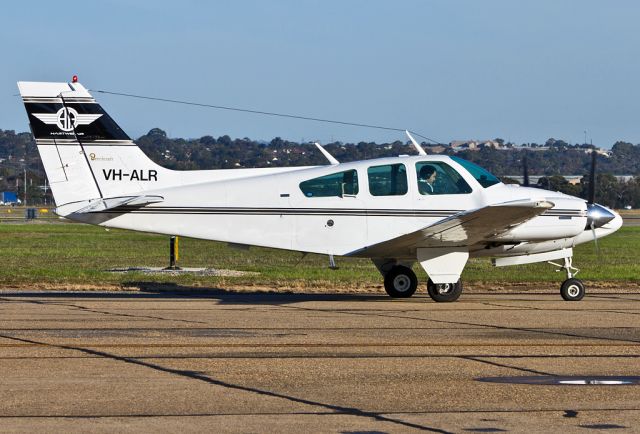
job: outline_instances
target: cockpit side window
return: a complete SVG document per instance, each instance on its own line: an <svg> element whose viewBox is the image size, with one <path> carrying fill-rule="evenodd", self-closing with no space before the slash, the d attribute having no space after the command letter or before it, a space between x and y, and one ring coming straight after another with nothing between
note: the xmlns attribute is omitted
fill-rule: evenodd
<svg viewBox="0 0 640 434"><path fill-rule="evenodd" d="M371 166L367 170L370 194L374 196L386 196L403 195L407 193L408 188L406 169L405 164L390 164L392 165Z"/></svg>
<svg viewBox="0 0 640 434"><path fill-rule="evenodd" d="M447 164L442 162L417 162L416 167L418 190L422 195L464 194L472 193L471 187L468 184L457 171Z"/></svg>
<svg viewBox="0 0 640 434"><path fill-rule="evenodd" d="M349 170L328 175L301 182L299 186L301 190L306 197L330 197L335 196L339 197L348 196L353 196L357 195L359 190L358 185L358 178L356 170Z"/></svg>
<svg viewBox="0 0 640 434"><path fill-rule="evenodd" d="M462 166L479 182L482 187L486 188L501 182L498 178L485 169L473 163L458 157L452 156L451 158L456 162Z"/></svg>

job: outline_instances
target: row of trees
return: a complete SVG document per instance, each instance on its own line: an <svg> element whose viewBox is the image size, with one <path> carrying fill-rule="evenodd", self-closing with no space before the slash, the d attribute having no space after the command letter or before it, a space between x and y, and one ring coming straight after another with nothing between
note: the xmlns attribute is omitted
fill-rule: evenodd
<svg viewBox="0 0 640 434"><path fill-rule="evenodd" d="M154 128L136 141L147 155L159 164L172 169L185 170L249 167L271 167L316 165L327 164L326 160L312 144L287 141L278 137L268 142L259 142L248 138L232 139L226 135L218 137L206 136L196 139L169 138L163 130ZM479 151L467 150L459 152L456 155L479 164L501 177L521 175L523 160L526 156L529 175L545 175L540 180L540 187L564 192L573 195L586 197L586 181L575 187L558 175L587 175L590 167L590 145L570 145L560 140L549 139L542 150L539 146L501 150L486 148ZM32 203L43 203L51 198L44 193L45 176L36 148L30 133L18 133L8 130L0 130L0 191L17 191L22 198L24 189L24 172L27 171L27 196ZM640 208L640 146L625 142L618 142L613 145L610 157L599 155L597 159L598 169L597 200L606 205L618 207L631 206ZM414 147L400 140L390 143L360 142L356 144L337 142L326 144L325 148L341 162L409 154L415 154ZM612 174L636 176L631 182L618 181ZM423 143L427 153L432 153L435 148ZM444 154L453 153L452 149L445 149Z"/></svg>

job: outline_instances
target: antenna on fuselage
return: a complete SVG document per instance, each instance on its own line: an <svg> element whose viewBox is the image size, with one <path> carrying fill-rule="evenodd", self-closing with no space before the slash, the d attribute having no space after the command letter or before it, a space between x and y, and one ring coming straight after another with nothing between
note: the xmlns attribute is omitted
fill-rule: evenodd
<svg viewBox="0 0 640 434"><path fill-rule="evenodd" d="M341 163L336 159L325 149L317 142L314 142L315 145L327 159L330 163L332 165L337 165Z"/></svg>
<svg viewBox="0 0 640 434"><path fill-rule="evenodd" d="M421 146L413 137L408 130L405 130L405 132L409 139L416 149L419 155L423 156L427 155L423 148Z"/></svg>

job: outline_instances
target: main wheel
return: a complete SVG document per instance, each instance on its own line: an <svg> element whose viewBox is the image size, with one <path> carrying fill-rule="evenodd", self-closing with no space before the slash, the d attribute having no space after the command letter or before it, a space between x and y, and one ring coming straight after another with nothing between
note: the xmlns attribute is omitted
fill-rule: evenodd
<svg viewBox="0 0 640 434"><path fill-rule="evenodd" d="M396 265L385 275L384 282L385 289L388 295L394 298L407 298L412 296L416 291L418 284L417 278L414 272L408 267Z"/></svg>
<svg viewBox="0 0 640 434"><path fill-rule="evenodd" d="M457 300L460 296L463 288L461 279L454 283L434 284L430 278L427 284L427 289L430 296L434 301L439 302L453 302Z"/></svg>
<svg viewBox="0 0 640 434"><path fill-rule="evenodd" d="M585 288L583 283L578 279L573 278L569 278L562 283L560 291L562 298L566 301L579 301L584 297L585 293Z"/></svg>

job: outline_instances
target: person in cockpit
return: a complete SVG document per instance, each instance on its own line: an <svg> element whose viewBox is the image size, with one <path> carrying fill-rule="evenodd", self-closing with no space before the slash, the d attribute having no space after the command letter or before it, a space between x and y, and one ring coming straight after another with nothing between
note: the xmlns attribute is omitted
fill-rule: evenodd
<svg viewBox="0 0 640 434"><path fill-rule="evenodd" d="M418 178L418 182L419 190L420 194L435 194L435 182L437 174L435 167L431 165L425 165L420 169Z"/></svg>

